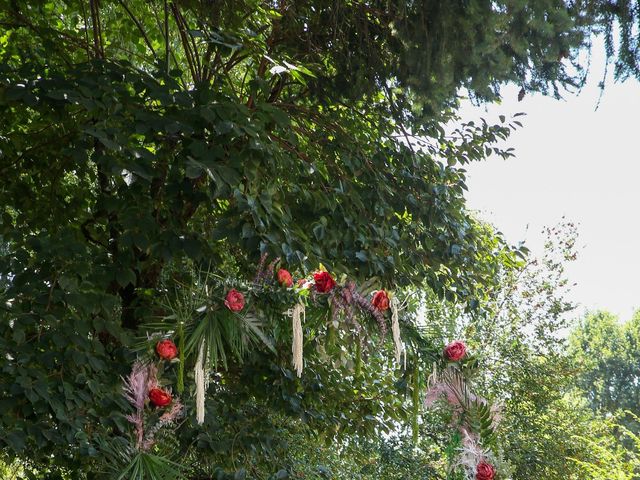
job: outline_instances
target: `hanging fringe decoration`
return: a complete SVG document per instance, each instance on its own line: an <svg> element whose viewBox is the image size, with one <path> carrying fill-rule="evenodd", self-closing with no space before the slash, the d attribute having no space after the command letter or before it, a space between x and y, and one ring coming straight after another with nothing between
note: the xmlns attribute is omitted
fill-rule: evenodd
<svg viewBox="0 0 640 480"><path fill-rule="evenodd" d="M208 386L208 366L206 366L208 360L205 355L205 341L203 340L200 346L198 357L195 366L194 372L196 387L196 417L198 424L202 425L204 423L205 413L205 393Z"/></svg>
<svg viewBox="0 0 640 480"><path fill-rule="evenodd" d="M432 370L427 380L427 381L426 387L428 391L438 383L440 382L436 362L433 362L432 366ZM405 353L405 359L406 357L406 351Z"/></svg>
<svg viewBox="0 0 640 480"><path fill-rule="evenodd" d="M287 311L287 315L291 316L292 320L292 325L293 335L292 342L293 366L296 371L298 377L301 377L303 368L303 340L302 319L305 318L305 307L302 303L298 303L291 309Z"/></svg>
<svg viewBox="0 0 640 480"><path fill-rule="evenodd" d="M412 439L414 446L417 446L419 439L419 430L420 400L420 396L419 392L420 386L420 372L417 362L414 367L414 371L412 377Z"/></svg>
<svg viewBox="0 0 640 480"><path fill-rule="evenodd" d="M406 370L406 352L400 336L399 317L399 310L397 297L393 296L391 299L392 325L392 334L393 338L394 346L395 357L396 363L401 364L402 357L404 353L404 367Z"/></svg>
<svg viewBox="0 0 640 480"><path fill-rule="evenodd" d="M185 345L184 323L180 320L178 324L177 331L178 340L179 344L178 349L179 360L177 376L177 390L180 395L184 392L184 376L185 354L184 355Z"/></svg>

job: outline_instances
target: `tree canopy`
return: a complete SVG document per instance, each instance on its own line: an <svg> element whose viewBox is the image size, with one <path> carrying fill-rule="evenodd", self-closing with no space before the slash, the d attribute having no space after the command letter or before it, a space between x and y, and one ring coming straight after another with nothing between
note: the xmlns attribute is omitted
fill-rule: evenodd
<svg viewBox="0 0 640 480"><path fill-rule="evenodd" d="M420 288L477 315L487 314L505 276L522 266L527 249L508 246L499 234L473 217L465 207L465 165L492 155L513 156L503 142L520 123L517 118L462 124L455 113L462 88L479 101L497 99L501 85L511 81L526 90L557 94L582 82L581 54L591 34L604 29L619 76L637 73L634 3L538 1L226 1L0 1L0 279L1 283L0 444L7 459L21 458L33 476L83 478L87 472L118 464L117 452L132 446L122 385L137 357L152 356L158 333L177 339L181 357L147 377L176 386L190 409L196 405L190 385L205 362L212 377L205 427L186 419L152 456L136 457L148 461L187 459L189 478L287 478L288 440L316 435L344 450L411 424L417 433L421 398L436 373L449 367L441 355L446 336L434 334L420 322ZM389 361L393 347L384 342L387 317L371 308L367 295L394 289L403 306L401 335L409 353L402 368ZM288 366L293 327L282 325L282 307L300 301L309 309L304 332L305 376L300 380ZM273 277L275 266L286 268L304 283L318 285L310 275L327 269L338 281L337 293L308 297L293 285L283 292ZM488 403L475 398L454 421L479 428L488 446L494 439ZM465 440L434 434L434 444L445 460L433 467L434 477L454 464L453 453ZM453 368L471 386L482 386L473 357ZM244 290L248 306L242 315L224 302L231 288ZM623 32L616 52L611 28L616 20Z"/></svg>

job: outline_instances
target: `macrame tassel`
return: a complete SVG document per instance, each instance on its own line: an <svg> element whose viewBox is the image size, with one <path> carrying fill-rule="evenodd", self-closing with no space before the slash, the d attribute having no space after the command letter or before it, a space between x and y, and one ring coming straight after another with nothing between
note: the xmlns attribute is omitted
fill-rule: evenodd
<svg viewBox="0 0 640 480"><path fill-rule="evenodd" d="M184 375L185 357L184 353L185 347L185 342L184 325L181 320L178 325L177 331L178 339L178 350L179 360L177 376L177 390L180 395L184 392Z"/></svg>
<svg viewBox="0 0 640 480"><path fill-rule="evenodd" d="M419 419L420 407L419 403L420 399L419 391L420 387L420 373L418 365L416 363L412 377L412 424L412 439L414 446L417 446L419 439Z"/></svg>
<svg viewBox="0 0 640 480"><path fill-rule="evenodd" d="M196 417L198 424L202 425L204 423L205 413L205 393L208 386L208 367L204 365L206 361L205 354L205 341L203 340L200 346L198 357L196 363L194 372L196 387Z"/></svg>
<svg viewBox="0 0 640 480"><path fill-rule="evenodd" d="M305 318L305 306L298 302L291 311L293 336L292 342L293 366L296 371L298 377L301 377L303 368L303 340L302 319Z"/></svg>
<svg viewBox="0 0 640 480"><path fill-rule="evenodd" d="M402 342L400 334L399 319L399 312L398 301L395 296L391 298L392 326L392 334L393 338L394 346L395 357L396 363L400 364L402 359L404 353L404 368L406 368L406 354L404 346Z"/></svg>

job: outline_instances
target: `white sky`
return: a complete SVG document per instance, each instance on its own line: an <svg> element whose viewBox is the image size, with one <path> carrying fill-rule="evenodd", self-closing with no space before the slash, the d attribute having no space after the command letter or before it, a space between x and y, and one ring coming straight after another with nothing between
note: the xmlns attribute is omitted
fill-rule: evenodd
<svg viewBox="0 0 640 480"><path fill-rule="evenodd" d="M502 104L479 108L465 103L461 113L464 121L481 116L496 123L499 113L508 116L518 112L526 112L527 116L519 117L524 126L512 135L507 145L515 148L516 157L505 161L498 157L468 166L468 203L471 208L480 212L480 217L491 222L513 243L523 240L534 253L541 251L543 242L542 227L556 225L563 217L578 224L580 256L568 269L570 280L578 283L573 290L573 300L579 302L583 309L607 309L626 321L640 304L640 145L640 83L633 78L621 84L609 79L599 107L595 110L600 92L597 86L603 75L603 59L601 54L593 59L589 83L578 96L565 95L565 99L560 101L538 95L527 94L521 103L517 101L518 87L505 87Z"/></svg>

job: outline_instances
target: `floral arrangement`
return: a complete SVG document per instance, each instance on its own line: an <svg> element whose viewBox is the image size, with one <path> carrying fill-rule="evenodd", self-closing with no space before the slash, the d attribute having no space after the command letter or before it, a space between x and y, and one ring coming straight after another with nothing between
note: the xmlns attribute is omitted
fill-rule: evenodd
<svg viewBox="0 0 640 480"><path fill-rule="evenodd" d="M169 304L169 318L176 329L166 330L150 336L155 345L153 355L157 358L136 361L129 376L124 380L124 395L135 411L127 417L135 432L135 446L141 452L149 451L155 444L157 432L166 427L174 426L185 410L178 396L159 380L157 363L178 366L177 394L184 393L184 365L193 364L196 423L203 424L205 419L205 401L211 372L225 364L229 353L241 358L244 342L262 342L267 348L271 348L267 317L276 317L277 323L289 318L291 324L291 364L296 375L302 377L304 370L304 336L307 310L310 306L327 312L330 324L337 326L339 320L359 336L361 344L368 335L365 324L369 318L378 326L379 336L384 339L391 326L395 365L404 370L407 364L407 346L403 340L403 327L400 321L400 314L404 308L397 296L386 290L360 286L347 279L337 280L322 264L316 271L296 279L286 268L277 268L279 258L267 264L267 256L263 254L252 282L245 282L210 276L185 293L180 302ZM457 340L445 346L427 382L424 406L431 407L440 400L453 409L453 426L460 434L459 458L453 467L464 470L466 480L493 480L497 474L494 457L490 449L494 428L498 421L497 411L484 399L472 393L465 375L477 363L463 341ZM418 377L415 369L413 390L417 396ZM226 337L215 337L221 331ZM153 424L148 419L158 417Z"/></svg>
<svg viewBox="0 0 640 480"><path fill-rule="evenodd" d="M161 387L157 376L158 370L155 364L138 360L134 364L130 374L124 381L124 397L135 409L134 413L127 415L127 419L135 428L136 448L141 451L148 451L154 446L156 434L163 428L174 424L179 419L183 412L183 407L179 399L173 397L170 390ZM163 360L172 360L177 353L177 349L171 340L164 340L157 343L158 356ZM163 410L156 423L151 426L147 425L148 411L154 408Z"/></svg>
<svg viewBox="0 0 640 480"><path fill-rule="evenodd" d="M462 469L466 480L494 480L497 473L491 450L487 448L493 441L493 432L500 419L498 409L490 405L487 400L474 394L470 389L466 374L475 369L476 365L475 359L469 355L467 346L463 341L455 340L444 347L442 354L442 360L444 367L440 372L435 368L429 380L424 403L427 408L431 407L440 400L453 410L452 424L456 424L461 437L458 460L452 465Z"/></svg>

